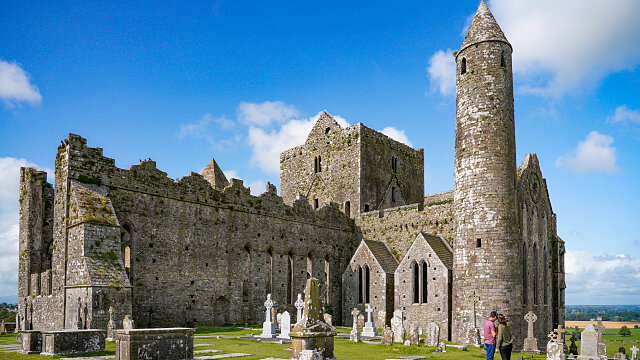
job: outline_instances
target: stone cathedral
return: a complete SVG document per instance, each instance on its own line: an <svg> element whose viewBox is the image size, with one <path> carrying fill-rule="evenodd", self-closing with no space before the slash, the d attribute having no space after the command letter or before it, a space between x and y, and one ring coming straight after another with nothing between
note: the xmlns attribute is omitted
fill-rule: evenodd
<svg viewBox="0 0 640 360"><path fill-rule="evenodd" d="M484 320L493 309L509 316L518 348L526 335L523 316L531 310L539 317L534 327L538 340L564 322L564 241L557 236L556 219L536 154L529 153L518 167L516 157L511 46L485 3L481 3L460 50L454 53L457 70L454 190L424 195L424 150L410 147L360 123L343 129L327 112L321 114L304 144L281 153L280 195L271 183L260 196L253 196L240 179L227 179L214 159L201 171L173 181L150 160L122 169L98 147L89 147L85 138L72 134L59 146L55 159L55 186L48 182L45 172L23 167L20 178L19 289L19 324L24 329L106 328L111 306L117 323L130 314L138 327L190 326L260 323L266 294L271 294L278 311L296 312L293 305L309 276L319 279L324 310L332 315L334 324L352 325L351 309L372 306L378 327L388 324L395 310L402 310L405 323L425 328L431 323L439 324L441 337L463 344L476 344Z"/></svg>

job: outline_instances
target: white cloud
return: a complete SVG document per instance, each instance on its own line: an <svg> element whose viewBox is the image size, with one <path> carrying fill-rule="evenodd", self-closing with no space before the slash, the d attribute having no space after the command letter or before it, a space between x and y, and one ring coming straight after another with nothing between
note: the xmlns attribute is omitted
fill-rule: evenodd
<svg viewBox="0 0 640 360"><path fill-rule="evenodd" d="M0 296L11 296L17 294L18 244L18 224L20 167L38 167L24 159L19 159L8 157L0 158L0 249L4 249L0 254ZM47 181L53 182L53 172L49 169L44 169L48 172Z"/></svg>
<svg viewBox="0 0 640 360"><path fill-rule="evenodd" d="M614 255L599 253L593 253L585 251L574 251L568 250L565 256L565 267L567 288L566 290L567 304L635 304L640 298L640 260L625 254Z"/></svg>
<svg viewBox="0 0 640 360"><path fill-rule="evenodd" d="M640 21L636 18L640 11L640 0L617 0L613 3L607 0L566 0L562 1L550 0L529 1L525 0L489 0L489 6L514 49L513 56L513 69L523 80L521 89L527 92L544 96L558 96L577 91L584 87L592 86L609 74L624 70L632 70L640 64L640 42L636 40L640 29Z"/></svg>
<svg viewBox="0 0 640 360"><path fill-rule="evenodd" d="M2 99L6 107L11 108L15 107L21 102L26 102L32 104L38 104L42 101L42 97L37 87L30 82L29 74L23 70L19 63L11 63L1 60L0 61L0 99Z"/></svg>
<svg viewBox="0 0 640 360"><path fill-rule="evenodd" d="M299 115L299 111L294 106L288 105L280 101L270 102L271 101L266 101L260 104L244 102L240 102L237 113L239 121L247 125L252 125L260 127L264 127L269 125L273 122L280 123L295 117Z"/></svg>
<svg viewBox="0 0 640 360"><path fill-rule="evenodd" d="M403 143L411 147L413 147L413 145L406 135L404 130L400 130L395 128L396 127L385 127L381 132L386 135L395 140Z"/></svg>
<svg viewBox="0 0 640 360"><path fill-rule="evenodd" d="M279 174L280 167L279 162L281 152L304 143L313 126L319 115L319 114L312 118L300 120L292 119L283 124L277 129L273 129L267 130L250 125L248 132L248 141L252 149L251 163L258 166L262 171L272 174Z"/></svg>
<svg viewBox="0 0 640 360"><path fill-rule="evenodd" d="M625 104L616 108L614 115L607 118L607 121L615 123L629 122L633 123L640 124L640 109L629 109Z"/></svg>
<svg viewBox="0 0 640 360"><path fill-rule="evenodd" d="M224 174L229 181L233 178L237 179L241 179L237 171L235 170L227 170L222 172L224 173Z"/></svg>
<svg viewBox="0 0 640 360"><path fill-rule="evenodd" d="M580 141L574 151L558 158L556 162L556 166L571 168L581 173L613 173L619 170L616 164L616 149L612 145L614 141L613 137L607 135L601 134L596 131L591 131L584 141Z"/></svg>
<svg viewBox="0 0 640 360"><path fill-rule="evenodd" d="M438 91L443 95L450 95L455 93L456 81L456 65L454 57L452 54L453 50L447 49L447 51L439 50L435 53L432 56L429 60L429 65L427 69L428 76L430 80L432 91Z"/></svg>

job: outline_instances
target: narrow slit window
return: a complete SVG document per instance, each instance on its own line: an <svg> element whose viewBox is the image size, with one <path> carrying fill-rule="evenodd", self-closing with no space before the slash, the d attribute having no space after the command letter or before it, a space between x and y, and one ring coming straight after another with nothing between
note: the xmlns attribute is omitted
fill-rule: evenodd
<svg viewBox="0 0 640 360"><path fill-rule="evenodd" d="M427 303L428 301L428 265L425 261L422 264L422 294L422 303Z"/></svg>
<svg viewBox="0 0 640 360"><path fill-rule="evenodd" d="M396 203L396 188L394 187L392 187L391 198L392 196L392 202Z"/></svg>
<svg viewBox="0 0 640 360"><path fill-rule="evenodd" d="M461 62L461 74L465 74L467 70L466 62L466 58L463 58Z"/></svg>
<svg viewBox="0 0 640 360"><path fill-rule="evenodd" d="M370 268L367 266L365 266L365 299L366 303L370 303Z"/></svg>
<svg viewBox="0 0 640 360"><path fill-rule="evenodd" d="M318 156L318 172L322 172L321 156Z"/></svg>
<svg viewBox="0 0 640 360"><path fill-rule="evenodd" d="M506 67L505 56L504 52L502 52L501 57L501 61L500 66L502 67Z"/></svg>
<svg viewBox="0 0 640 360"><path fill-rule="evenodd" d="M419 276L420 276L419 270L419 266L416 262L412 265L413 271L413 303L417 303L416 304L420 302L419 296L420 296L419 286L420 286Z"/></svg>
<svg viewBox="0 0 640 360"><path fill-rule="evenodd" d="M319 207L319 199L315 198L314 201L314 209L318 209Z"/></svg>
<svg viewBox="0 0 640 360"><path fill-rule="evenodd" d="M477 238L476 241L476 246L477 248L481 248L482 246L482 240L481 238Z"/></svg>

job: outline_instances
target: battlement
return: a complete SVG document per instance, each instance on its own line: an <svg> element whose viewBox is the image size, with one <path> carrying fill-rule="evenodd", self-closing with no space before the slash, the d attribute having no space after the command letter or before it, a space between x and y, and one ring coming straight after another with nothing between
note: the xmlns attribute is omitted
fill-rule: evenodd
<svg viewBox="0 0 640 360"><path fill-rule="evenodd" d="M88 147L86 139L74 134L69 134L63 150L58 152L58 158L64 156L68 165L68 178L87 184L104 185L108 187L186 202L291 220L309 222L333 228L342 228L351 231L351 222L343 216L337 206L328 204L314 210L309 204L296 203L293 207L283 203L283 199L275 193L273 185L268 184L265 192L258 196L250 195L250 189L244 186L242 180L232 178L230 185L222 190L217 190L201 175L195 172L176 180L169 178L166 173L156 167L156 162L152 160L145 160L126 169L117 168L114 159L104 156L102 148ZM64 163L56 160L57 166Z"/></svg>

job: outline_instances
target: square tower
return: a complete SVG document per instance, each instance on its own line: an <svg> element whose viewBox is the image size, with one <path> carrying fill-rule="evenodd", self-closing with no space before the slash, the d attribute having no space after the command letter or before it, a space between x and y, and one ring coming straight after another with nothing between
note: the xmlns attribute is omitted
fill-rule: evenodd
<svg viewBox="0 0 640 360"><path fill-rule="evenodd" d="M281 177L281 194L285 203L290 204L301 195L307 198L312 207L316 209L332 202L337 203L346 214L353 217L360 213L422 202L424 194L424 149L414 149L360 123L343 129L327 112L322 112L304 144L285 151L280 156Z"/></svg>

